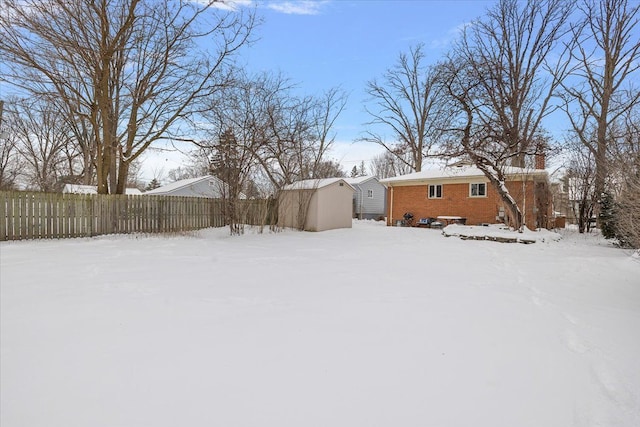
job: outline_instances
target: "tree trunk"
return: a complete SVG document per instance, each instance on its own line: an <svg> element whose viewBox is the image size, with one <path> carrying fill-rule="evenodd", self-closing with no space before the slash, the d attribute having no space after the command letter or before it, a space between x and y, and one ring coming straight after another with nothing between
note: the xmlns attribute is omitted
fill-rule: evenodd
<svg viewBox="0 0 640 427"><path fill-rule="evenodd" d="M127 185L130 162L121 160L118 170L117 184L115 188L115 194L126 194L126 189Z"/></svg>
<svg viewBox="0 0 640 427"><path fill-rule="evenodd" d="M491 169L481 162L476 162L477 167L481 170L489 180L493 188L496 190L509 213L508 221L508 225L521 232L524 226L523 221L523 215L515 199L510 194L506 186L504 177L498 176Z"/></svg>

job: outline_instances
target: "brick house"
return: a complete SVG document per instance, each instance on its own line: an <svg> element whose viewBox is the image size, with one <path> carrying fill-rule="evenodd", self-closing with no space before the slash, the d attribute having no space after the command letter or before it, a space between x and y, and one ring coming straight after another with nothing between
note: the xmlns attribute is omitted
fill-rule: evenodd
<svg viewBox="0 0 640 427"><path fill-rule="evenodd" d="M481 170L473 166L453 166L438 170L427 170L406 175L381 180L387 187L387 225L395 225L402 220L405 213L410 212L418 222L421 218L435 218L439 216L460 217L465 219L467 225L504 222L506 212L503 202ZM544 169L528 169L509 167L506 171L506 186L523 212L525 225L531 229L550 226L552 207L548 175Z"/></svg>

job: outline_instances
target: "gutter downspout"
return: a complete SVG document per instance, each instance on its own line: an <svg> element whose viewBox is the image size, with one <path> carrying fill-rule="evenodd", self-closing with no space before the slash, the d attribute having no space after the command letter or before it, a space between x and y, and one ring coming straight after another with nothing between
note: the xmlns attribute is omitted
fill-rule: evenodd
<svg viewBox="0 0 640 427"><path fill-rule="evenodd" d="M390 197L389 216L389 225L393 225L393 219L392 215L393 209L393 187L394 186L390 185Z"/></svg>
<svg viewBox="0 0 640 427"><path fill-rule="evenodd" d="M526 203L527 199L526 188L526 176L525 176L522 182L523 182L523 200L522 219L521 230L518 231L522 232L523 231L525 226L526 226Z"/></svg>

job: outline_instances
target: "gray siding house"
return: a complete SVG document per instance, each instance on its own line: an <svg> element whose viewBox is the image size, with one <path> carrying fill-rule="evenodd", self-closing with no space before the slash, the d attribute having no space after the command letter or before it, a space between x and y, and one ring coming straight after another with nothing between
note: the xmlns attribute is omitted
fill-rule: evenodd
<svg viewBox="0 0 640 427"><path fill-rule="evenodd" d="M364 219L376 219L386 216L386 187L381 183L377 177L373 176L365 176L354 178L345 178L345 181L355 188L353 199L353 214L355 218Z"/></svg>
<svg viewBox="0 0 640 427"><path fill-rule="evenodd" d="M204 177L180 180L143 193L146 195L157 195L180 196L191 197L214 198L222 198L222 193L224 189L224 186L221 180L213 176L202 176Z"/></svg>

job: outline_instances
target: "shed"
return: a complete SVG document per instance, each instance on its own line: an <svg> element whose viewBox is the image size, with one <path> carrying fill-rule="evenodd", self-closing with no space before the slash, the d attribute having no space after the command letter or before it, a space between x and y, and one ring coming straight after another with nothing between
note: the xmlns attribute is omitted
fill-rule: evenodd
<svg viewBox="0 0 640 427"><path fill-rule="evenodd" d="M361 176L363 177L345 178L345 181L355 188L353 199L353 217L361 219L378 219L386 216L386 186L381 183L377 177L373 176Z"/></svg>
<svg viewBox="0 0 640 427"><path fill-rule="evenodd" d="M281 190L278 207L278 222L280 227L288 227L311 231L322 231L341 228L352 228L352 202L355 189L342 178L329 178L327 179L314 179L299 181L286 186Z"/></svg>

